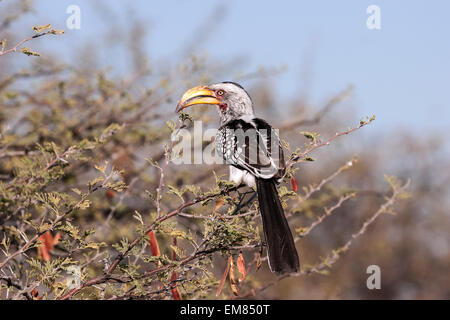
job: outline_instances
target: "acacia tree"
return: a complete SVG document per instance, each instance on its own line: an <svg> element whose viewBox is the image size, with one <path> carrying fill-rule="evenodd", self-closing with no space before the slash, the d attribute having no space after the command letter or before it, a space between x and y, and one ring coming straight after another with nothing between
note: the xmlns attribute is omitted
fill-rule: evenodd
<svg viewBox="0 0 450 320"><path fill-rule="evenodd" d="M170 140L171 134L191 125L190 117L184 114L174 119L176 88L185 88L192 84L205 83L226 72L222 69L210 76L208 60L193 56L162 75L154 76L143 88L141 80L150 75L149 68L143 68L122 79L116 79L105 71L78 68L49 61L30 49L21 48L22 52L40 61L28 69L0 77L0 248L0 264L1 298L6 299L189 299L221 297L245 298L256 295L287 277L305 277L312 274L325 274L383 213L391 213L395 202L405 197L409 182L402 182L394 177L385 177L390 187L386 192L386 197L345 241L327 249L327 255L316 258L315 263L303 263L298 273L267 278L263 240L260 236L260 221L257 202L252 201L252 190L235 186L226 179L224 166L173 165L175 141ZM371 123L375 117L363 119L353 127L337 130L336 134L301 131L305 126L313 126L350 93L348 88L334 97L310 117L281 122L278 126L288 156L287 173L279 193L296 241L301 242L328 217L339 211L350 201L358 201L358 191L350 186L331 187L332 183L344 173L357 167L358 157L352 157L333 167L324 167L316 181L304 184L301 168L314 160L314 153ZM45 35L63 33L46 26L34 28L36 34L8 49L4 41L0 60L7 53L13 54L23 43ZM207 126L214 125L208 112L202 109L192 112ZM32 81L34 85L23 86L22 79Z"/></svg>

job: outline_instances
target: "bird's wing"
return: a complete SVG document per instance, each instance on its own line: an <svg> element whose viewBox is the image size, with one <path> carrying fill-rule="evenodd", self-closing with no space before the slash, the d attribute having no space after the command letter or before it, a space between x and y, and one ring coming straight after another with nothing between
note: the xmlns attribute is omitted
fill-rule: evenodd
<svg viewBox="0 0 450 320"><path fill-rule="evenodd" d="M229 164L251 173L256 177L264 179L279 178L284 172L284 157L283 152L277 131L272 128L266 121L256 118L248 120L238 119L231 121L220 128L216 136L216 150L224 159Z"/></svg>

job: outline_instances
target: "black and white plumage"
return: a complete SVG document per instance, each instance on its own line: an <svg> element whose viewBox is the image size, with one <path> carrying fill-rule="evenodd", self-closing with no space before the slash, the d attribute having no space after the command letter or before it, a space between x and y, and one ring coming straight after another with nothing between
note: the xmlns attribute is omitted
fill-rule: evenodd
<svg viewBox="0 0 450 320"><path fill-rule="evenodd" d="M217 104L221 125L216 135L215 145L216 149L230 167L230 180L237 185L243 184L256 189L262 219L265 238L267 246L269 266L272 271L278 273L298 272L299 268L299 260L294 241L280 201L275 184L280 182L285 172L285 165L283 151L278 134L266 121L255 117L252 102L246 91L238 84L231 82L223 82L205 87L196 87L188 90L182 98L177 108L177 112L191 105L198 104Z"/></svg>
<svg viewBox="0 0 450 320"><path fill-rule="evenodd" d="M282 147L277 132L264 120L250 116L243 116L228 122L220 127L216 135L215 144L216 150L220 156L222 156L226 162L234 168L248 174L255 180L255 178L268 179L274 178L281 179L284 174L284 156ZM233 169L231 177L237 179L238 171ZM252 187L256 187L254 182L249 181L246 185ZM236 185L240 185L242 181L235 181Z"/></svg>

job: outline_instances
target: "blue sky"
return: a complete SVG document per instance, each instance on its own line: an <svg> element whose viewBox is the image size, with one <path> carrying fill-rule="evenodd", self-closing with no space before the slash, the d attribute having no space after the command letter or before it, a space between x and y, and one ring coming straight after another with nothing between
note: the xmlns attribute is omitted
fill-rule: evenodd
<svg viewBox="0 0 450 320"><path fill-rule="evenodd" d="M446 129L450 123L450 41L448 41L450 28L450 1L408 1L404 0L388 1L373 0L319 1L237 1L196 0L174 1L154 1L136 0L131 2L138 19L148 20L149 28L147 43L149 53L155 57L177 56L181 43L195 32L202 34L201 26L219 4L224 4L223 19L202 43L199 50L217 58L242 55L248 57L248 70L262 66L287 66L287 71L275 79L277 93L284 97L292 97L307 89L312 103L319 105L327 98L340 91L350 84L354 84L354 104L358 106L358 116L377 114L377 128L412 127L422 129ZM82 30L68 31L63 40L54 39L50 42L69 57L77 49L77 45L95 39L97 31L104 30L106 26L90 0L35 0L36 14L26 17L30 24L52 23L55 27L64 28L67 17L66 8L71 4L79 5L82 13ZM368 30L366 26L366 8L373 3L381 8L381 30ZM126 23L127 18L125 0L110 0L105 2L113 13L109 19L117 19L117 23ZM112 56L110 62L115 64L121 56ZM50 44L46 41L44 48Z"/></svg>

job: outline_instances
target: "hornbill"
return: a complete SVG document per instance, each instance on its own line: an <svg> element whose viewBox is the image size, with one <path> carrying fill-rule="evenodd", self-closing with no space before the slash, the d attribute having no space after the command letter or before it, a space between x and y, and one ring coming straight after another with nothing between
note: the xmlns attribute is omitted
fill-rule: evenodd
<svg viewBox="0 0 450 320"><path fill-rule="evenodd" d="M285 172L285 165L283 151L277 132L265 120L255 117L251 98L242 86L236 83L227 81L206 86L198 86L188 90L182 97L177 106L176 113L192 105L217 105L221 125L216 134L215 145L217 154L222 156L229 166L230 172L230 179L238 186L244 184L252 188L256 188L267 248L270 271L280 274L299 271L299 260L294 241L280 201L276 187L276 183L280 183Z"/></svg>

